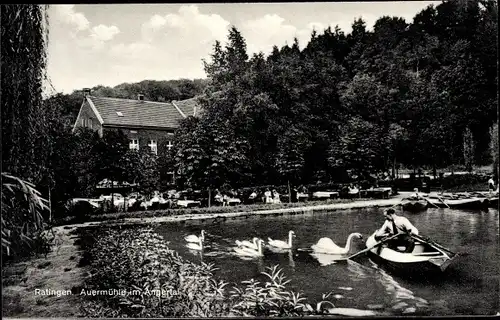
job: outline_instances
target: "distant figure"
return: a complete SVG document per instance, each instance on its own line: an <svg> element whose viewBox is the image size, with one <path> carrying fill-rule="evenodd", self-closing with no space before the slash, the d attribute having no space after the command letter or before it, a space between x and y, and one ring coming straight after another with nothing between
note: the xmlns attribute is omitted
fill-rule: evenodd
<svg viewBox="0 0 500 320"><path fill-rule="evenodd" d="M358 195L359 191L359 190L356 185L355 187L352 183L348 188L348 193L350 198L353 198Z"/></svg>
<svg viewBox="0 0 500 320"><path fill-rule="evenodd" d="M442 194L444 191L443 183L444 179L444 173L442 172L439 173L439 176L440 190Z"/></svg>
<svg viewBox="0 0 500 320"><path fill-rule="evenodd" d="M257 193L254 189L250 195L249 195L248 199L250 203L255 203L255 201L257 197Z"/></svg>
<svg viewBox="0 0 500 320"><path fill-rule="evenodd" d="M257 194L255 190L253 191L252 192L249 196L249 199L253 199L252 200L256 198L257 196Z"/></svg>
<svg viewBox="0 0 500 320"><path fill-rule="evenodd" d="M264 197L265 201L263 202L267 203L271 203L272 201L272 195L271 191L267 188L265 192L264 193Z"/></svg>
<svg viewBox="0 0 500 320"><path fill-rule="evenodd" d="M495 189L495 183L494 178L492 175L488 181L489 191L490 195Z"/></svg>
<svg viewBox="0 0 500 320"><path fill-rule="evenodd" d="M223 200L223 206L228 206L229 204L229 196L226 194L224 194L222 198Z"/></svg>
<svg viewBox="0 0 500 320"><path fill-rule="evenodd" d="M237 196L238 194L237 193L234 189L231 189L231 191L229 193L232 198L238 197Z"/></svg>
<svg viewBox="0 0 500 320"><path fill-rule="evenodd" d="M292 202L298 202L298 192L297 188L293 187L295 188L292 188L291 193L291 198Z"/></svg>
<svg viewBox="0 0 500 320"><path fill-rule="evenodd" d="M272 198L274 204L275 203L281 203L280 198L280 196L278 192L274 189L273 190L273 200Z"/></svg>
<svg viewBox="0 0 500 320"><path fill-rule="evenodd" d="M418 188L414 188L413 192L414 190L414 193L408 198L415 199L417 200L422 198L419 194L419 190Z"/></svg>

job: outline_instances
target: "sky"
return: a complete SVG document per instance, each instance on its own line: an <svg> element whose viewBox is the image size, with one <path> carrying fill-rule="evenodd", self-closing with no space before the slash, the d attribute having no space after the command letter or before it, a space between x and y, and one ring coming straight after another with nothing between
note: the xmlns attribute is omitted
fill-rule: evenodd
<svg viewBox="0 0 500 320"><path fill-rule="evenodd" d="M249 55L261 51L268 55L274 45L281 46L293 43L294 36L298 38L301 48L306 46L313 28L321 34L326 27L338 25L346 34L350 32L352 22L361 16L370 30L378 18L385 15L401 17L411 24L415 14L431 4L438 5L440 1L400 1L396 2L347 2L245 3L175 4L134 4L50 5L49 10L49 36L47 73L52 85L49 90L53 93L57 92L70 93L74 90L101 85L112 87L125 82L138 82L144 80L161 80L205 78L202 59L208 59L216 40L225 43L229 28L233 25L240 30L246 41Z"/></svg>

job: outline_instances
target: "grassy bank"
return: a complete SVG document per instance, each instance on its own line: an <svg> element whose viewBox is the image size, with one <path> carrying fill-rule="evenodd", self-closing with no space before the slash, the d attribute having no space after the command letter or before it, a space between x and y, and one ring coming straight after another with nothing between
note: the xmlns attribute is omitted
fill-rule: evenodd
<svg viewBox="0 0 500 320"><path fill-rule="evenodd" d="M149 229L141 227L128 227L126 228L95 228L82 231L82 247L86 251L85 258L91 276L85 281L83 289L89 293L85 298L83 311L85 317L184 317L259 316L298 316L334 313L335 308L331 302L326 300L312 305L298 293L286 290L286 279L276 267L270 269L267 283L259 283L252 279L231 288L225 283L214 278L214 266L205 264L196 264L186 261L175 252L167 247L163 238ZM92 291L100 294L91 295Z"/></svg>
<svg viewBox="0 0 500 320"><path fill-rule="evenodd" d="M81 300L74 288L83 282L85 267L80 264L80 253L78 245L78 236L74 234L74 230L59 228L54 230L55 236L52 249L47 255L39 255L6 264L2 269L2 316L7 317L25 318L42 317L50 318L55 317L80 317ZM46 290L71 290L73 295L37 294L36 290Z"/></svg>

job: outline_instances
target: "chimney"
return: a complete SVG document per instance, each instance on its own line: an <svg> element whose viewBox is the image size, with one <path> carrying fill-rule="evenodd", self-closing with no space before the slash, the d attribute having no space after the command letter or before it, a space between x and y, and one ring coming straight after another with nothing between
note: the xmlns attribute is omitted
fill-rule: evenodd
<svg viewBox="0 0 500 320"><path fill-rule="evenodd" d="M83 88L84 97L85 96L89 96L91 92L91 89L89 88Z"/></svg>
<svg viewBox="0 0 500 320"><path fill-rule="evenodd" d="M138 96L137 96L139 101L143 102L144 100L144 94L138 94Z"/></svg>

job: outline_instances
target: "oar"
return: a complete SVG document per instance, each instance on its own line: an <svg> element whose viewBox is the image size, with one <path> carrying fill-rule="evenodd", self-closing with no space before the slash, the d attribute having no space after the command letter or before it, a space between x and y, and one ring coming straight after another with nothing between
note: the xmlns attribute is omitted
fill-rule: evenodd
<svg viewBox="0 0 500 320"><path fill-rule="evenodd" d="M424 197L421 197L429 203L433 205L434 207L439 208L436 204L432 203L431 201Z"/></svg>
<svg viewBox="0 0 500 320"><path fill-rule="evenodd" d="M436 248L446 252L452 255L456 255L457 253L431 240L430 239L428 240L420 236L411 234L413 235L410 236L419 241L427 243ZM460 255L466 255L469 253L460 253Z"/></svg>
<svg viewBox="0 0 500 320"><path fill-rule="evenodd" d="M351 259L355 257L365 253L382 244L394 238L395 238L401 234L398 233L385 239L372 246L361 251L348 257L347 258L347 259Z"/></svg>
<svg viewBox="0 0 500 320"><path fill-rule="evenodd" d="M442 201L442 198L438 196L438 198L447 208L451 208L450 207L447 203L445 203L443 199Z"/></svg>

